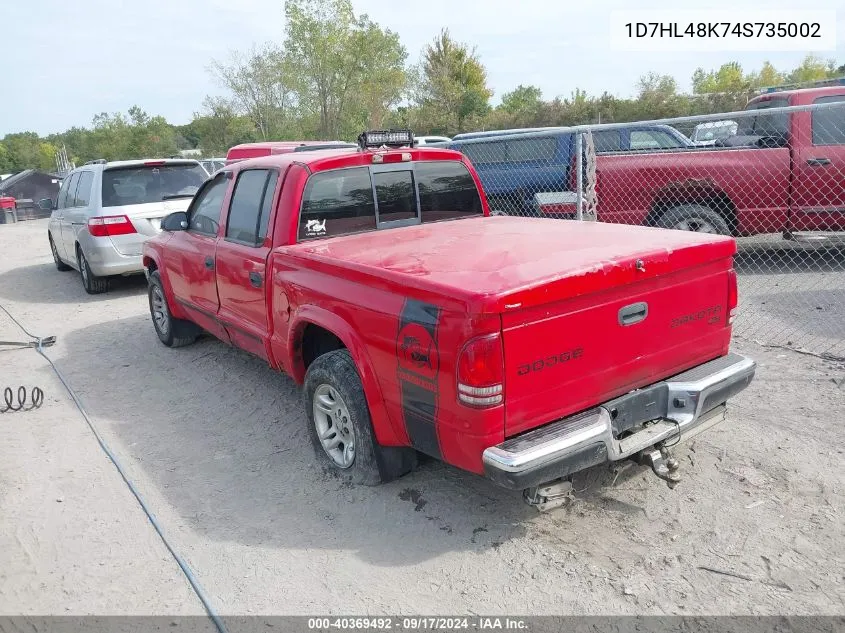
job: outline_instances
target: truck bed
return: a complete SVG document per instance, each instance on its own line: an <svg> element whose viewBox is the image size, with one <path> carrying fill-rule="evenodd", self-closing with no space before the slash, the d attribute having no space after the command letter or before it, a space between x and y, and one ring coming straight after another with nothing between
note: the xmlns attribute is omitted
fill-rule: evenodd
<svg viewBox="0 0 845 633"><path fill-rule="evenodd" d="M597 178L598 216L602 222L637 224L656 220L661 209L687 204L702 204L718 210L736 210L737 234L752 234L779 231L786 225L789 203L791 175L790 150L786 148L737 148L733 149L705 149L647 153L609 154L597 156Z"/></svg>
<svg viewBox="0 0 845 633"><path fill-rule="evenodd" d="M719 236L624 225L497 216L433 223L335 238L331 240L280 247L289 255L356 272L368 277L395 282L403 287L441 294L462 304L466 312L477 314L500 313L516 305L525 308L561 299L585 295L610 287L660 276L672 270L732 256L736 250L733 240ZM635 256L649 258L645 271L636 271L629 264Z"/></svg>

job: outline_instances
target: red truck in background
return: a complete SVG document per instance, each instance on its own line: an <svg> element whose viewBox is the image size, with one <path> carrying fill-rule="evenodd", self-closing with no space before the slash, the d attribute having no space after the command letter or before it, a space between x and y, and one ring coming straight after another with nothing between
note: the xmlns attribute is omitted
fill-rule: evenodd
<svg viewBox="0 0 845 633"><path fill-rule="evenodd" d="M164 218L161 234L145 242L143 260L149 283L149 307L160 342L172 347L193 343L202 330L260 357L301 384L310 432L319 460L358 483L374 484L400 476L415 467L417 450L526 494L527 501L543 509L555 503L571 473L608 461L639 458L672 485L678 480L677 465L663 443L690 436L725 418L725 401L751 383L756 363L728 350L738 291L732 261L736 248L733 238L638 227L491 216L479 179L464 155L448 149L411 148L411 131L364 132L357 148L288 153L238 162L223 169L203 184L187 210Z"/></svg>
<svg viewBox="0 0 845 633"><path fill-rule="evenodd" d="M614 154L597 156L598 219L609 222L636 223L741 236L777 232L845 230L845 86L769 93L752 99L745 110L761 111L759 116L738 119L739 127L736 137L726 142L733 147L698 149L632 155ZM843 101L843 107L767 115L766 109Z"/></svg>
<svg viewBox="0 0 845 633"><path fill-rule="evenodd" d="M316 149L330 149L346 147L357 147L353 144L337 141L265 141L263 142L245 143L233 146L228 150L225 162L226 165L242 160L259 157L283 154L291 152L310 151Z"/></svg>

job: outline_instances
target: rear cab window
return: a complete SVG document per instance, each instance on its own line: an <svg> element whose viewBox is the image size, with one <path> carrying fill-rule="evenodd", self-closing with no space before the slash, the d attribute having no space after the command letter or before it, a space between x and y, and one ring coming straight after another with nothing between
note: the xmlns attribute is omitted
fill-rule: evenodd
<svg viewBox="0 0 845 633"><path fill-rule="evenodd" d="M771 136L782 139L788 138L789 128L789 113L765 113L766 109L789 107L789 98L774 98L757 102L746 107L745 111L762 111L759 115L742 117L738 121L737 136Z"/></svg>
<svg viewBox="0 0 845 633"><path fill-rule="evenodd" d="M116 167L104 170L102 178L102 203L104 207L113 207L161 202L171 196L187 196L195 194L206 179L208 175L199 163L153 163Z"/></svg>
<svg viewBox="0 0 845 633"><path fill-rule="evenodd" d="M298 240L303 240L344 235L399 226L457 219L483 215L483 208L479 192L471 175L465 164L459 161L437 160L369 167L357 167L317 172L310 177L305 187L299 221Z"/></svg>

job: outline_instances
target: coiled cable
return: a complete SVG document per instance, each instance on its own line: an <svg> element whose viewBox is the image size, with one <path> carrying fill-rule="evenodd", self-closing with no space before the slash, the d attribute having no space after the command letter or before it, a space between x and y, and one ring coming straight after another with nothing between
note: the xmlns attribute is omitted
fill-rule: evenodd
<svg viewBox="0 0 845 633"><path fill-rule="evenodd" d="M0 405L0 413L28 411L38 408L43 404L44 394L42 390L37 386L33 387L29 393L25 386L18 386L16 394L11 387L4 387L4 404Z"/></svg>

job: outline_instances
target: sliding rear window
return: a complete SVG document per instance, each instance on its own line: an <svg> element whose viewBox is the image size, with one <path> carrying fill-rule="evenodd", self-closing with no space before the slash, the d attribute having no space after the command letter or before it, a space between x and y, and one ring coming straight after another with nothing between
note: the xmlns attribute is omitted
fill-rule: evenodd
<svg viewBox="0 0 845 633"><path fill-rule="evenodd" d="M299 226L299 240L342 235L390 227L393 221L409 224L423 223L483 215L483 209L479 192L466 166L460 161L422 161L407 164L407 168L384 169L363 167L318 172L310 177L305 188Z"/></svg>
<svg viewBox="0 0 845 633"><path fill-rule="evenodd" d="M102 201L104 207L112 207L160 202L169 196L192 195L196 192L209 175L199 164L186 164L142 165L107 169L103 172L102 183Z"/></svg>

